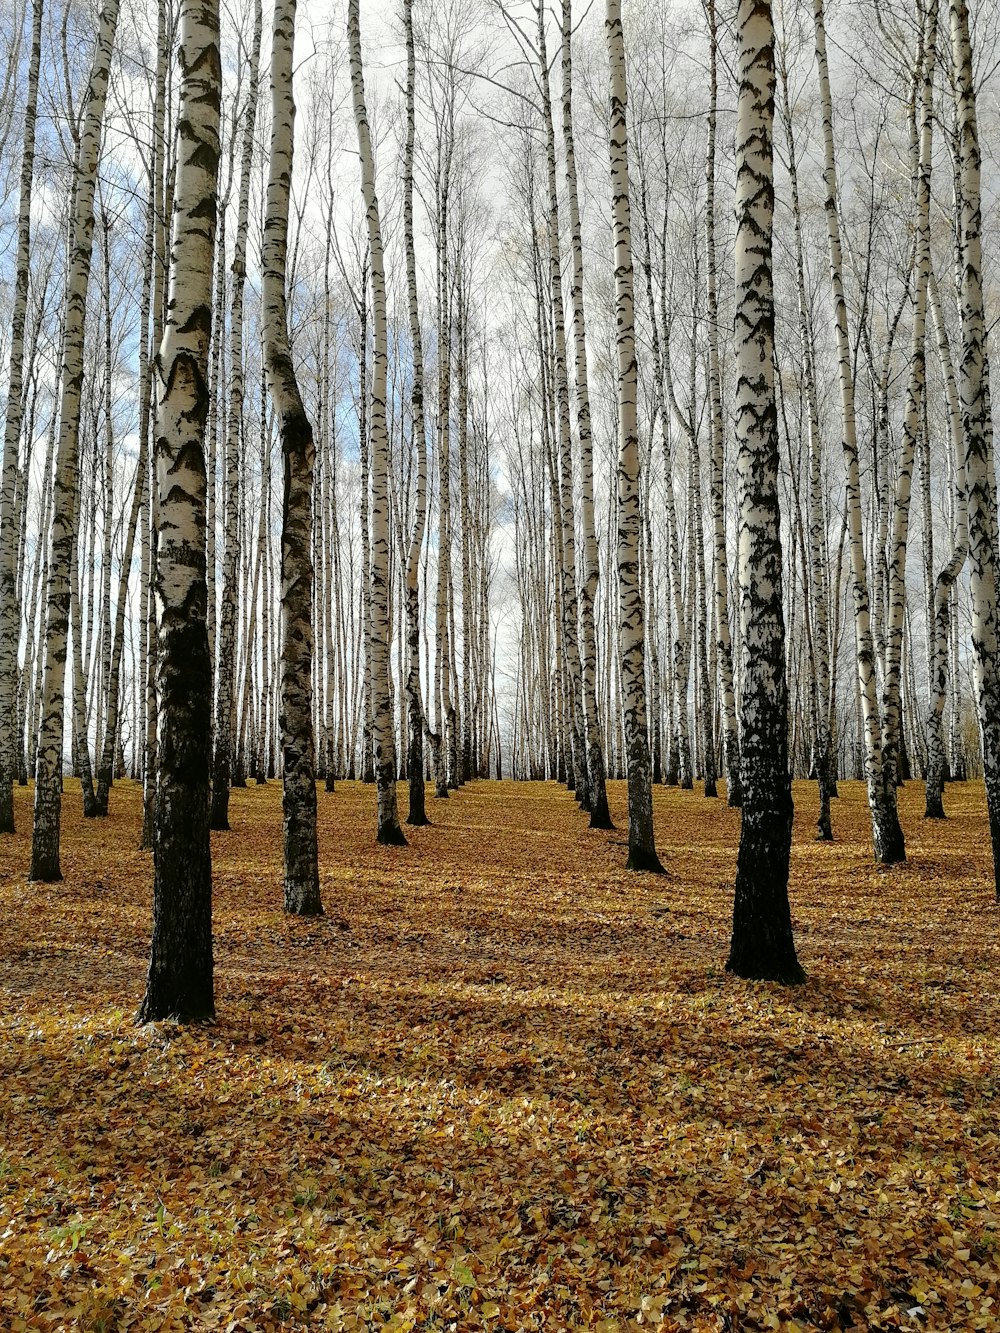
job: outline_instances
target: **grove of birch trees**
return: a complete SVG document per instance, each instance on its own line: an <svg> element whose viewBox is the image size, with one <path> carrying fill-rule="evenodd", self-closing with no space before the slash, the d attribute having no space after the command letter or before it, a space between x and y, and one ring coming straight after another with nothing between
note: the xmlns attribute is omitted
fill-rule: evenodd
<svg viewBox="0 0 1000 1333"><path fill-rule="evenodd" d="M13 786L34 784L31 880L60 879L60 807L81 789L85 817L106 817L116 782L143 783L154 888L152 950L143 1018L212 1016L211 830L230 827L232 787L282 783L286 911L322 913L316 819L343 780L371 783L372 838L401 848L472 780L554 780L575 793L581 828L610 828L607 783L628 783L628 868L671 876L670 837L654 839L654 788L664 783L743 807L729 969L742 976L800 981L787 893L794 779L816 784L819 840L836 840L838 782L866 783L874 861L888 867L907 858L896 793L903 782L926 783L926 818L946 817L950 779L983 780L1000 897L1000 559L989 340L997 304L997 74L1000 10L994 0L679 0L675 3L514 0L234 0L0 0L0 400L4 415L0 508L0 857L14 821Z"/></svg>

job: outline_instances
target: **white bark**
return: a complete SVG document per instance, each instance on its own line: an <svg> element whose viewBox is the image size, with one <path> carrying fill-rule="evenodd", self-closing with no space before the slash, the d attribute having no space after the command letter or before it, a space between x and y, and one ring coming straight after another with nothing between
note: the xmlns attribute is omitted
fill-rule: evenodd
<svg viewBox="0 0 1000 1333"><path fill-rule="evenodd" d="M740 616L741 624L741 750L743 799L731 949L726 968L740 976L793 983L803 980L793 941L787 891L793 813L787 744L788 712L782 596L782 560L778 495L778 431L774 365L774 306L772 272L773 188L774 36L769 0L740 0L737 13L738 91L736 134L735 356L736 360L735 429L738 452Z"/></svg>
<svg viewBox="0 0 1000 1333"><path fill-rule="evenodd" d="M882 730L878 704L862 520L862 505L855 405L855 394L843 273L833 129L833 115L825 32L824 0L814 0L815 38L823 128L825 207L827 216L830 271L838 361L846 480L846 501L853 590L857 669L865 738L865 774L872 820L874 853L877 861L889 865L905 858L905 845L897 813L895 787L885 782Z"/></svg>
<svg viewBox="0 0 1000 1333"><path fill-rule="evenodd" d="M406 563L406 609L408 736L407 773L409 784L409 806L407 822L414 826L428 823L425 809L423 737L425 723L420 681L419 565L427 518L427 457L424 403L424 371L422 337L419 313L413 215L413 176L415 125L415 49L413 27L413 0L404 0L404 19L407 59L406 109L406 135L403 176L403 215L408 311L411 340L412 370L411 408L412 446L416 454L416 474L414 512Z"/></svg>
<svg viewBox="0 0 1000 1333"><path fill-rule="evenodd" d="M387 330L385 278L379 209L375 186L375 169L365 101L358 0L348 0L348 33L354 113L361 163L361 177L369 240L373 329L373 350L370 417L372 472L371 652L374 758L378 803L377 841L402 846L406 841L399 823L396 799L396 770L389 672L389 556L388 437L386 420Z"/></svg>
<svg viewBox="0 0 1000 1333"><path fill-rule="evenodd" d="M597 637L594 607L600 570L597 561L597 532L593 507L593 438L591 424L591 399L587 362L587 327L584 310L583 230L580 223L580 201L576 178L576 146L573 137L573 47L572 0L563 0L563 146L573 272L569 292L573 307L573 378L576 390L576 426L580 441L580 516L584 547L583 576L580 587L580 683L583 700L585 744L587 748L587 779L592 828L612 828L604 770L604 742L597 705Z"/></svg>
<svg viewBox="0 0 1000 1333"><path fill-rule="evenodd" d="M808 419L809 486L808 490L809 602L808 626L812 657L814 732L813 754L819 795L818 840L832 840L830 804L834 758L832 750L831 721L833 699L830 682L830 642L825 571L826 550L825 519L822 490L822 442L813 350L813 341L807 301L796 145L789 94L787 66L783 58L780 63L781 111L785 131L794 228L798 323Z"/></svg>
<svg viewBox="0 0 1000 1333"><path fill-rule="evenodd" d="M954 369L936 281L932 271L929 280L929 304L935 331L948 409L949 438L954 462L954 543L950 559L937 576L933 594L929 672L930 678L930 705L927 723L927 747L928 753L925 818L944 818L942 797L946 764L942 719L949 681L949 655L952 591L968 557L968 509L966 488L962 415Z"/></svg>
<svg viewBox="0 0 1000 1333"><path fill-rule="evenodd" d="M205 435L209 400L209 371L220 134L221 69L218 0L182 0L180 15L181 88L177 146L178 153L166 322L155 368L157 407L155 446L158 534L156 576L158 716L152 946L146 993L139 1016L143 1022L170 1017L192 1020L214 1017L211 917L211 858L208 814L211 702L211 670L207 636Z"/></svg>
<svg viewBox="0 0 1000 1333"><path fill-rule="evenodd" d="M643 597L639 571L641 512L637 426L637 385L629 185L626 69L620 0L607 0L605 29L610 69L609 104L609 137L616 301L618 437L617 493L617 562L619 590L619 637L628 786L629 832L628 869L662 871L655 847L646 706Z"/></svg>
<svg viewBox="0 0 1000 1333"><path fill-rule="evenodd" d="M554 124L552 110L545 27L545 4L537 0L538 75L542 98L542 118L545 137L546 175L548 199L547 224L548 272L552 319L553 344L552 348L558 469L558 506L556 518L560 526L561 566L559 572L567 674L568 737L571 778L584 810L591 810L582 724L582 689L579 644L579 626L569 392L567 369L566 324L564 311Z"/></svg>
<svg viewBox="0 0 1000 1333"><path fill-rule="evenodd" d="M14 522L19 446L23 416L24 335L28 300L31 232L31 207L34 165L36 118L42 30L43 0L34 0L31 43L25 104L13 304L11 314L7 398L0 480L0 834L14 832L13 779L16 766L15 735L19 625L16 580L20 526Z"/></svg>
<svg viewBox="0 0 1000 1333"><path fill-rule="evenodd" d="M255 0L253 37L251 43L246 104L244 110L235 245L232 267L232 303L230 315L230 378L223 453L223 540L221 602L217 643L217 688L214 733L211 817L212 829L229 829L228 809L233 760L235 721L234 697L238 563L239 444L244 402L243 313L248 232L250 186L258 98L262 16L260 0Z"/></svg>
<svg viewBox="0 0 1000 1333"><path fill-rule="evenodd" d="M78 454L87 300L93 246L94 202L111 57L119 13L118 0L106 0L100 19L77 155L76 192L69 271L67 277L58 439L55 468L46 608L41 722L39 731L30 879L49 881L61 879L59 860L60 801L63 741L64 693L70 589L70 547L77 537L75 522L78 479Z"/></svg>
<svg viewBox="0 0 1000 1333"><path fill-rule="evenodd" d="M285 910L298 916L322 913L319 885L316 819L315 748L313 731L312 524L312 493L315 450L312 427L305 411L293 365L285 294L289 205L293 163L295 110L292 81L296 0L275 0L271 60L272 126L266 212L262 252L265 367L280 434L283 465L281 572L280 734L282 755ZM267 669L266 623L262 669ZM266 541L268 526L264 522L261 537ZM269 497L262 493L261 504L266 507ZM267 594L262 601L266 615Z"/></svg>
<svg viewBox="0 0 1000 1333"><path fill-rule="evenodd" d="M925 331L931 254L930 199L933 122L933 78L936 55L937 5L931 2L927 8L918 64L923 68L915 70L914 82L921 85L919 125L914 166L915 183L915 284L910 358L899 465L894 496L888 581L888 612L883 699L883 784L895 787L900 768L901 724L901 677L903 653L903 630L906 607L905 569L913 466L921 424L926 375ZM917 122L916 106L912 115Z"/></svg>
<svg viewBox="0 0 1000 1333"><path fill-rule="evenodd" d="M965 474L968 491L969 561L974 676L981 732L986 793L993 851L996 894L1000 900L1000 645L998 627L996 543L997 515L989 417L988 362L982 271L981 167L973 64L967 0L950 0L952 78L957 114L959 183L960 306L963 350L959 368L959 388L964 432Z"/></svg>
<svg viewBox="0 0 1000 1333"><path fill-rule="evenodd" d="M709 387L711 436L710 459L710 498L712 519L713 557L712 561L716 651L728 801L729 806L738 806L743 801L739 775L740 764L733 668L732 644L729 617L724 492L725 442L718 332L717 264L715 226L715 180L717 101L717 24L715 0L704 0L709 26L710 107L707 122L706 171L706 325L709 355Z"/></svg>

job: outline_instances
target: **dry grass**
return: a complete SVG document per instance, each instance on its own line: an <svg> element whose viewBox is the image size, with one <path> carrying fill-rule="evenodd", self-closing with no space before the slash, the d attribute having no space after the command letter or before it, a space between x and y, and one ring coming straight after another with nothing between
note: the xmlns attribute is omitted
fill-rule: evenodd
<svg viewBox="0 0 1000 1333"><path fill-rule="evenodd" d="M590 833L568 794L555 785L478 783L430 809L434 827L412 831L409 849L374 846L374 792L352 783L320 798L323 919L290 921L281 912L279 786L233 793L233 833L214 836L218 1024L210 1028L134 1027L148 947L151 865L137 849L139 790L128 782L114 788L111 818L83 826L75 784L66 784L62 885L27 885L29 793L18 791L19 836L0 842L0 1329L445 1329L1000 1329L1000 1147L997 1119L1000 946L981 789L950 787L947 824L925 824L916 783L902 797L910 861L886 874L871 866L863 791L848 783L834 809L836 844L813 844L814 790L800 785L790 894L806 985L788 992L724 975L739 815L694 793L656 791L657 834L667 878L625 874L622 833ZM612 785L613 814L624 827L624 786Z"/></svg>

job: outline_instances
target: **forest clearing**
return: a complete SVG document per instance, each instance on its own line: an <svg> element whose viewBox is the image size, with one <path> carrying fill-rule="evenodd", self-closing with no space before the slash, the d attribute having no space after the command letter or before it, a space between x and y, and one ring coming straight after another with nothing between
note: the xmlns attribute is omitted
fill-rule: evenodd
<svg viewBox="0 0 1000 1333"><path fill-rule="evenodd" d="M325 916L301 918L283 912L279 783L232 791L232 832L212 834L217 1023L135 1025L148 959L150 857L138 849L142 786L117 783L108 819L83 823L77 782L66 780L62 884L26 883L30 791L14 787L24 810L0 863L0 956L4 973L0 1089L0 1325L5 1329L350 1329L997 1329L1000 1325L1000 1142L997 1125L1000 942L982 783L948 785L948 822L922 820L923 786L909 783L899 794L909 859L887 871L873 866L864 784L842 782L833 809L836 842L814 844L816 784L798 783L788 896L806 983L786 988L725 975L740 812L694 792L656 787L653 810L665 877L624 871L625 782L608 783L615 832L588 831L570 793L555 783L476 782L431 807L432 826L411 830L409 848L377 847L370 835L374 788L346 781L318 798L319 861Z"/></svg>

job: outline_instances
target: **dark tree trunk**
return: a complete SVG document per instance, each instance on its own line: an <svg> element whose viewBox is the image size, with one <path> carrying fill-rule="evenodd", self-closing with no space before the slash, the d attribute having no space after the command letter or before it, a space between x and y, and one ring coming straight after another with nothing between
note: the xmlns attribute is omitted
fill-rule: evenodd
<svg viewBox="0 0 1000 1333"><path fill-rule="evenodd" d="M743 800L731 947L726 969L742 977L796 984L805 978L795 953L787 891L793 810L788 759L788 709L782 593L782 562L778 492L779 448L774 376L774 310L772 272L773 183L774 37L770 6L765 0L740 0L738 12L739 89L736 130L737 187L736 282L736 436L738 447L741 650L742 659L741 738Z"/></svg>

